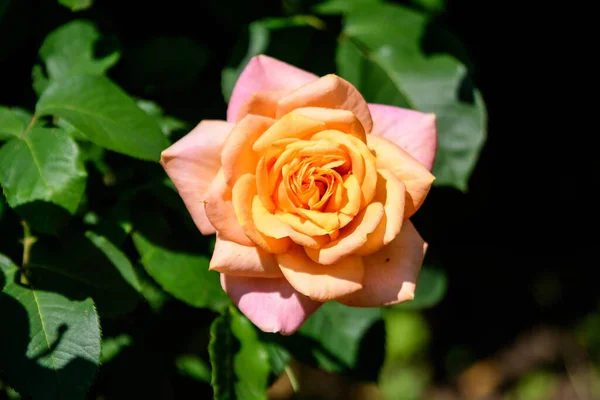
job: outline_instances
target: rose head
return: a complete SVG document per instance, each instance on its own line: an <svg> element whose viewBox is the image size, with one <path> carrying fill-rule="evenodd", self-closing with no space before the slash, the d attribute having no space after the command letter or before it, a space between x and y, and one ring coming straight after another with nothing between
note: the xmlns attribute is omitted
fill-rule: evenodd
<svg viewBox="0 0 600 400"><path fill-rule="evenodd" d="M238 79L228 107L227 121L206 120L162 153L161 163L172 180L200 231L206 235L217 233L216 243L209 269L220 272L222 287L245 315L263 331L291 334L324 302L334 300L350 306L365 307L389 305L412 299L427 245L409 220L422 204L434 179L431 173L437 141L434 115L384 105L368 104L354 86L336 75L317 76L266 56L257 56L251 60Z"/></svg>

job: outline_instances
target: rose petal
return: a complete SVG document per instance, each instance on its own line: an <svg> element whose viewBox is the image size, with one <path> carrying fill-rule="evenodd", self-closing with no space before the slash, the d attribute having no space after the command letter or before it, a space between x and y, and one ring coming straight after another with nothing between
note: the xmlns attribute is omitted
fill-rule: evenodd
<svg viewBox="0 0 600 400"><path fill-rule="evenodd" d="M362 256L349 256L332 265L320 265L309 259L300 246L292 246L288 252L277 255L277 260L285 277L296 290L314 300L324 302L361 290L364 271Z"/></svg>
<svg viewBox="0 0 600 400"><path fill-rule="evenodd" d="M350 111L342 109L335 109L315 107L304 107L293 110L294 112L299 113L314 120L325 122L326 128L324 129L337 130L346 133L356 137L361 141L366 143L366 133L363 126L354 113Z"/></svg>
<svg viewBox="0 0 600 400"><path fill-rule="evenodd" d="M296 112L292 112L279 119L258 138L254 141L252 148L254 151L261 154L268 149L270 145L279 140L293 138L302 138L323 130L326 126L324 122L315 120Z"/></svg>
<svg viewBox="0 0 600 400"><path fill-rule="evenodd" d="M206 216L218 232L221 239L232 241L244 246L253 246L254 244L246 235L235 214L232 202L232 189L226 183L221 169L215 178L208 191L206 196L205 207Z"/></svg>
<svg viewBox="0 0 600 400"><path fill-rule="evenodd" d="M221 274L221 284L223 288L245 316L264 332L279 332L284 335L290 335L297 331L310 315L323 304L315 301L297 292L285 279L268 279L243 277Z"/></svg>
<svg viewBox="0 0 600 400"><path fill-rule="evenodd" d="M366 133L370 133L372 129L373 124L368 106L365 100L358 90L349 82L332 73L317 80L307 84L297 89L279 100L276 117L280 118L295 109L305 107L316 107L347 110L355 114L358 119L361 123Z"/></svg>
<svg viewBox="0 0 600 400"><path fill-rule="evenodd" d="M318 79L318 76L273 58L264 55L260 55L252 58L242 72L239 77L232 92L227 111L227 122L235 122L240 108L250 97L255 91L291 91L312 81Z"/></svg>
<svg viewBox="0 0 600 400"><path fill-rule="evenodd" d="M376 229L368 235L366 243L354 253L360 255L368 255L378 251L393 240L401 231L404 219L404 215L406 191L405 185L389 171L385 170L378 170L377 190L373 201L384 203L384 215Z"/></svg>
<svg viewBox="0 0 600 400"><path fill-rule="evenodd" d="M367 135L367 141L369 148L375 152L376 156L376 164L378 169L387 169L405 184L406 188L406 198L404 216L405 219L410 218L420 207L428 194L435 177L428 171L426 167L415 159L407 152L398 146L384 138L371 135Z"/></svg>
<svg viewBox="0 0 600 400"><path fill-rule="evenodd" d="M377 104L368 104L373 121L373 129L372 134L378 136L383 137L398 145L423 164L431 171L434 164L437 146L437 141L436 118L434 114L420 112L397 107Z"/></svg>
<svg viewBox="0 0 600 400"><path fill-rule="evenodd" d="M274 256L254 246L243 246L231 241L223 240L218 236L216 240L215 247L210 263L209 269L232 275L251 277L270 278L279 278L283 276L276 260Z"/></svg>
<svg viewBox="0 0 600 400"><path fill-rule="evenodd" d="M384 215L384 207L382 203L375 202L370 204L364 209L340 232L340 236L335 240L328 243L320 248L305 248L306 255L316 263L323 265L331 265L339 262L352 253L363 246L367 241L368 235L376 229Z"/></svg>
<svg viewBox="0 0 600 400"><path fill-rule="evenodd" d="M239 177L247 173L255 173L260 156L252 151L252 147L256 140L270 127L275 123L275 119L249 114L236 124L225 142L221 154L221 160L225 181L232 186L237 181Z"/></svg>
<svg viewBox="0 0 600 400"><path fill-rule="evenodd" d="M339 303L357 307L373 307L390 305L413 299L418 275L422 265L427 246L410 221L406 221L403 225L401 233L394 240L377 253L364 257L365 272L362 289L350 295L337 299Z"/></svg>
<svg viewBox="0 0 600 400"><path fill-rule="evenodd" d="M232 129L234 125L224 121L210 120L203 120L192 131L161 153L161 164L176 187L201 234L207 235L215 233L215 229L206 216L204 205L207 190L217 174L221 163L220 154L225 140Z"/></svg>
<svg viewBox="0 0 600 400"><path fill-rule="evenodd" d="M289 238L275 238L267 236L257 230L253 217L253 200L256 196L256 180L254 175L250 174L244 174L236 183L232 192L232 202L236 217L246 236L257 246L269 253L280 253L285 252L292 242Z"/></svg>
<svg viewBox="0 0 600 400"><path fill-rule="evenodd" d="M274 119L276 115L277 103L280 98L284 96L287 92L283 91L258 91L251 94L247 101L243 103L239 109L236 120L238 122L243 119L246 115L250 114L272 118Z"/></svg>

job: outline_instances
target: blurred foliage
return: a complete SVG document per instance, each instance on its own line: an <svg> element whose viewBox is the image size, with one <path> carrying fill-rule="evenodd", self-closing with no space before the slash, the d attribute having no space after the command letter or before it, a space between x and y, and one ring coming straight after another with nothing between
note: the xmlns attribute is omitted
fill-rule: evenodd
<svg viewBox="0 0 600 400"><path fill-rule="evenodd" d="M524 228L534 208L520 205L530 214L516 214L515 194L505 187L523 167L497 143L522 139L513 119L497 117L514 114L515 101L498 101L492 94L499 75L482 72L502 56L481 38L481 4L458 5L445 0L207 1L154 5L149 3L81 0L0 0L0 56L4 78L0 95L0 314L0 399L166 399L190 397L224 399L303 398L332 399L349 392L361 399L472 399L474 393L498 394L509 400L561 399L562 394L576 392L579 398L600 398L600 304L594 279L579 278L573 259L550 266L556 255L545 250L516 256L521 247L530 248L533 232ZM319 75L336 73L354 83L369 101L436 113L439 138L435 186L413 222L430 245L413 301L385 308L350 308L337 303L324 304L292 337L259 332L231 303L220 287L218 274L207 270L215 238L202 236L158 162L161 151L184 135L202 119L225 119L226 105L238 77L252 56L265 53ZM547 324L551 333L521 344L517 339L537 324ZM508 237L491 236L506 225L517 226ZM276 397L273 390L283 390L285 397Z"/></svg>

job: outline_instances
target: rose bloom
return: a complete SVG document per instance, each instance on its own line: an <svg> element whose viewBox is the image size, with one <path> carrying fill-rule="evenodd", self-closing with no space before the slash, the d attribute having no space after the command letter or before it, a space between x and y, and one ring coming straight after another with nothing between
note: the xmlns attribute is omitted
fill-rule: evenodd
<svg viewBox="0 0 600 400"><path fill-rule="evenodd" d="M242 312L263 331L291 335L322 303L334 300L349 306L370 307L390 305L413 299L417 279L427 246L409 219L420 208L435 177L430 173L434 160L437 142L435 116L391 106L368 104L352 84L333 74L320 77L262 54L253 58L240 75L229 102L226 121L204 120L189 133L162 153L161 163L176 187L199 230L205 235L216 234L216 244L209 268L220 273L222 287Z"/></svg>

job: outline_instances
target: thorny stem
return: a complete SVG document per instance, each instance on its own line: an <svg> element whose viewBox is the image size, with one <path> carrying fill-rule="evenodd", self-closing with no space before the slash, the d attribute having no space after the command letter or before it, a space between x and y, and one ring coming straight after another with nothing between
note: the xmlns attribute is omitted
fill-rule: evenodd
<svg viewBox="0 0 600 400"><path fill-rule="evenodd" d="M21 223L23 227L24 231L24 236L22 241L23 247L22 266L21 283L27 285L30 283L28 278L29 274L29 269L28 269L30 258L30 254L33 244L37 241L37 237L36 237L31 234L31 230L27 222L23 220Z"/></svg>

